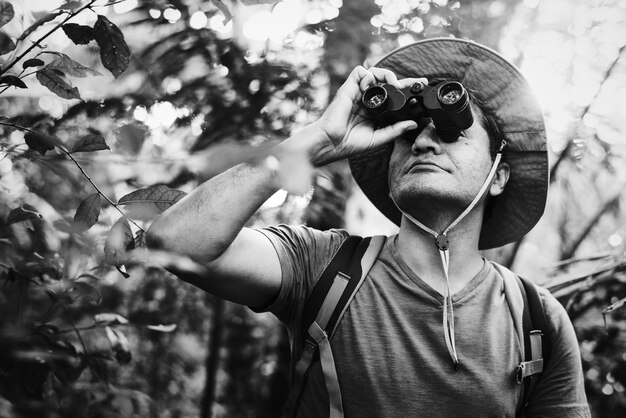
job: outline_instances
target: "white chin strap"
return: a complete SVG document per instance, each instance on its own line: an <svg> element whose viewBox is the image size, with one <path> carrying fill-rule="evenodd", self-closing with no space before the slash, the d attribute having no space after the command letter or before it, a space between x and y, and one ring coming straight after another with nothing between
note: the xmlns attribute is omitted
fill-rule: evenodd
<svg viewBox="0 0 626 418"><path fill-rule="evenodd" d="M458 370L459 362L455 344L454 316L453 305L450 292L449 269L450 260L449 245L447 234L454 227L473 209L487 191L494 177L502 157L502 151L506 143L502 141L500 148L497 152L491 169L480 190L469 205L442 233L438 233L420 222L407 213L403 211L391 197L395 204L403 215L405 216L419 228L433 236L436 244L440 253L446 284L444 296L443 325L445 342L450 356L453 362L455 370Z"/></svg>

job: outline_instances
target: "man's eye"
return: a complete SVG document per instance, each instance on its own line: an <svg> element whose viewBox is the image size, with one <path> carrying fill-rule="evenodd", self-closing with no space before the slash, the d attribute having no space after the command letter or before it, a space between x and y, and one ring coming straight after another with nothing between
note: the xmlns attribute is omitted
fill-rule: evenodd
<svg viewBox="0 0 626 418"><path fill-rule="evenodd" d="M419 132L416 133L415 131L411 131L403 133L401 137L403 141L409 142L412 143L415 139Z"/></svg>
<svg viewBox="0 0 626 418"><path fill-rule="evenodd" d="M417 131L418 134L422 132L432 121L432 119L427 117L423 117L417 120L417 122L418 126Z"/></svg>

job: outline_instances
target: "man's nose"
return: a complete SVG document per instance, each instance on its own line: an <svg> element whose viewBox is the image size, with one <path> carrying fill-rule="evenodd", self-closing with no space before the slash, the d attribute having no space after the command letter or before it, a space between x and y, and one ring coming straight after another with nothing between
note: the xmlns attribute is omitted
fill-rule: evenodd
<svg viewBox="0 0 626 418"><path fill-rule="evenodd" d="M441 151L441 140L437 134L434 125L430 123L416 136L411 147L411 150L414 155L431 152L438 155Z"/></svg>

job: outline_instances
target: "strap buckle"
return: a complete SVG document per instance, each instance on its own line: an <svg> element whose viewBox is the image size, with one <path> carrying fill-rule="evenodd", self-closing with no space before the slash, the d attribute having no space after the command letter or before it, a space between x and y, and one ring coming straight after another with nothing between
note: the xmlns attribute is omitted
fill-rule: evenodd
<svg viewBox="0 0 626 418"><path fill-rule="evenodd" d="M515 375L516 379L516 383L521 384L526 377L530 377L543 371L543 358L535 360L522 362L517 366Z"/></svg>

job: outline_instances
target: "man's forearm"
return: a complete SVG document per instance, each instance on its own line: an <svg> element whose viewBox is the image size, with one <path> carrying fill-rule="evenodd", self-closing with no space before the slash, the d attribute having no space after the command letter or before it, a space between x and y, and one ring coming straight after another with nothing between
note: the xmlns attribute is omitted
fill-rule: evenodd
<svg viewBox="0 0 626 418"><path fill-rule="evenodd" d="M225 251L258 208L274 193L280 188L280 177L289 173L279 174L270 164L261 163L257 164L240 164L207 181L166 211L154 221L146 234L149 247L185 254L202 263L213 261ZM292 153L305 153L315 162L326 159L327 147L322 145L325 139L314 126L309 126L275 148L278 157Z"/></svg>
<svg viewBox="0 0 626 418"><path fill-rule="evenodd" d="M274 193L278 190L275 180L276 173L265 164L256 165L240 164L205 182L155 220L147 232L147 240L150 247L181 253L189 256L200 262L208 262L218 257L230 245L244 225L261 205Z"/></svg>

